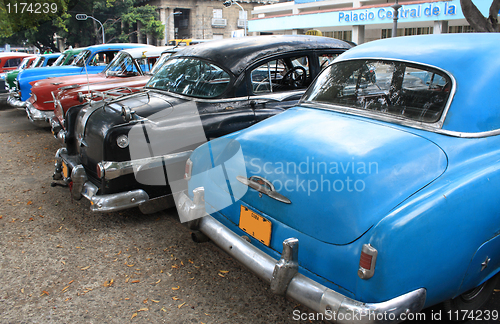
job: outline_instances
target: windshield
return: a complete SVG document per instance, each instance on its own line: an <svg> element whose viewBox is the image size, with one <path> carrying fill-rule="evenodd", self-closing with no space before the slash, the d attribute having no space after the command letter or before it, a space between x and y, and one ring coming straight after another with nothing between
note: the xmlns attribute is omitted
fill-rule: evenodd
<svg viewBox="0 0 500 324"><path fill-rule="evenodd" d="M411 63L395 61L369 60L352 60L339 62L331 65L323 71L309 88L303 98L303 102L330 104L373 112L377 114L390 115L426 123L433 123L439 120L448 101L452 85L450 77L443 72L427 66L421 66Z"/></svg>
<svg viewBox="0 0 500 324"><path fill-rule="evenodd" d="M179 94L202 98L214 98L219 96L224 93L229 86L231 78L229 74L221 68L197 58L174 58L165 62L154 76L150 80L145 87L160 89Z"/></svg>
<svg viewBox="0 0 500 324"><path fill-rule="evenodd" d="M39 67L43 66L44 61L44 57L42 56L38 56L34 61L31 66L33 68Z"/></svg>
<svg viewBox="0 0 500 324"><path fill-rule="evenodd" d="M52 66L58 66L62 65L62 64L70 54L71 53L67 53L65 54L61 54L53 64Z"/></svg>
<svg viewBox="0 0 500 324"><path fill-rule="evenodd" d="M30 59L28 58L24 58L22 62L21 63L18 68L19 70L27 68L29 65Z"/></svg>
<svg viewBox="0 0 500 324"><path fill-rule="evenodd" d="M75 58L71 64L71 65L83 67L85 62L86 62L91 53L91 51L90 50L87 50L80 52L76 58Z"/></svg>
<svg viewBox="0 0 500 324"><path fill-rule="evenodd" d="M141 75L142 74L139 70L132 57L128 53L124 52L120 52L105 69L103 72L108 76L124 76L124 77Z"/></svg>

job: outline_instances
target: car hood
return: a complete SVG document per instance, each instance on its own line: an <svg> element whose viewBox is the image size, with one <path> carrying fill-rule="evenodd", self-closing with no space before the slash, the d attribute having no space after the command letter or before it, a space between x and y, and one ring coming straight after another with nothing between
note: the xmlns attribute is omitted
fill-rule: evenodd
<svg viewBox="0 0 500 324"><path fill-rule="evenodd" d="M42 67L35 69L27 69L22 71L18 76L19 81L27 82L31 82L31 81L44 79L48 77L56 77L75 74L78 74L82 72L83 68L78 66L58 66L54 67Z"/></svg>
<svg viewBox="0 0 500 324"><path fill-rule="evenodd" d="M324 110L301 108L294 108L229 137L238 143L244 157L246 173L245 177L258 176L273 184L276 191L291 202L285 203L258 193L235 179L228 179L233 193L246 191L241 200L261 213L314 238L332 244L347 244L356 240L403 201L441 175L447 167L447 157L440 147L427 139L396 126ZM211 146L213 160L217 161L224 153L214 142ZM227 181L219 181L215 172L210 173L211 183L227 189ZM228 217L238 225L239 212L232 212ZM226 173L232 178L236 177L227 167ZM218 202L206 200L216 208Z"/></svg>
<svg viewBox="0 0 500 324"><path fill-rule="evenodd" d="M93 170L96 163L106 159L114 159L106 141L109 140L109 131L116 130L120 127L127 127L144 122L153 115L159 113L163 116L168 115L178 101L178 99L168 96L152 92L143 93L126 96L121 99L115 100L109 103L96 102L94 107L87 105L79 111L76 119L75 132L72 136L76 138L83 138L86 144L85 147L77 148L82 156L85 155L85 159ZM125 121L122 111L124 107L134 112L131 121Z"/></svg>
<svg viewBox="0 0 500 324"><path fill-rule="evenodd" d="M107 79L106 75L102 73L96 74L87 74L89 75L84 74L64 76L59 76L61 77L55 75L45 79L41 80L36 80L29 83L34 87L50 87L55 89L58 88L75 85L77 84L81 85L89 83L93 83L100 82L108 80Z"/></svg>

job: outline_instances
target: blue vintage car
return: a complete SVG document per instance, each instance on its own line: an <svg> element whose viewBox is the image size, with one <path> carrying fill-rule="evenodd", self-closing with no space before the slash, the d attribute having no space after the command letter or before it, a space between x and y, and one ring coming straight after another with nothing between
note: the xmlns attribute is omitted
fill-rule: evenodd
<svg viewBox="0 0 500 324"><path fill-rule="evenodd" d="M489 299L500 276L500 153L500 116L498 107L500 34L496 33L482 34L451 34L401 37L370 42L356 47L342 54L315 79L297 106L249 128L206 143L195 150L185 166L189 187L176 201L181 221L188 221L197 242L209 238L229 254L247 266L271 286L274 293L286 295L333 321L362 323L397 322L410 318L409 314L443 302L446 316L460 320L465 312L469 315Z"/></svg>
<svg viewBox="0 0 500 324"><path fill-rule="evenodd" d="M8 103L14 107L22 108L26 106L26 101L31 95L30 91L33 82L51 77L57 77L70 75L89 74L95 74L101 72L112 59L117 52L123 49L130 48L149 46L144 44L101 44L87 47L85 50L81 51L71 64L67 66L55 66L47 67L31 70L26 70L19 73L16 80L18 92L12 92L8 99Z"/></svg>

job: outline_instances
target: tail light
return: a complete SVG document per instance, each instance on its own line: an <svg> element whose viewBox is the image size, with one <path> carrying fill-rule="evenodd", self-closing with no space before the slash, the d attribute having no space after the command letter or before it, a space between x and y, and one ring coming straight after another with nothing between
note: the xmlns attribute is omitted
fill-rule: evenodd
<svg viewBox="0 0 500 324"><path fill-rule="evenodd" d="M186 162L185 169L184 179L188 181L191 179L192 167L193 164L191 160L189 158Z"/></svg>
<svg viewBox="0 0 500 324"><path fill-rule="evenodd" d="M378 251L374 247L369 244L364 244L362 248L360 259L358 272L358 276L362 279L368 279L373 277Z"/></svg>
<svg viewBox="0 0 500 324"><path fill-rule="evenodd" d="M97 177L100 179L104 178L105 172L104 168L101 162L100 162L98 163L97 164L96 169Z"/></svg>

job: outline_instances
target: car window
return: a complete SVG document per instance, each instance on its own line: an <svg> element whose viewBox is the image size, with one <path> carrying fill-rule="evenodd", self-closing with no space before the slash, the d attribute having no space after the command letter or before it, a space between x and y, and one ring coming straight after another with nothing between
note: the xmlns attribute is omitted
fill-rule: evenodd
<svg viewBox="0 0 500 324"><path fill-rule="evenodd" d="M372 111L377 113L397 116L421 122L433 123L439 120L449 98L451 87L451 79L446 73L426 66L420 66L410 63L374 60L354 60L334 63L322 72L316 81L308 90L303 99L306 102L312 102L325 103Z"/></svg>
<svg viewBox="0 0 500 324"><path fill-rule="evenodd" d="M136 59L137 64L138 64L141 69L143 73L149 73L158 59L157 57L150 57L148 58L144 58Z"/></svg>
<svg viewBox="0 0 500 324"><path fill-rule="evenodd" d="M50 66L58 59L56 58L49 58L47 62L46 66Z"/></svg>
<svg viewBox="0 0 500 324"><path fill-rule="evenodd" d="M309 61L307 56L299 56L301 57L282 58L265 62L250 71L250 77L253 94L259 94L277 92L298 89L305 89L308 85L310 81Z"/></svg>
<svg viewBox="0 0 500 324"><path fill-rule="evenodd" d="M149 81L146 86L179 94L202 98L214 98L220 96L229 87L231 79L230 75L224 70L217 65L209 63L197 58L173 58L164 63L159 70Z"/></svg>
<svg viewBox="0 0 500 324"><path fill-rule="evenodd" d="M334 59L340 55L338 54L319 54L318 57L320 69L322 69L326 68L329 64L333 62Z"/></svg>
<svg viewBox="0 0 500 324"><path fill-rule="evenodd" d="M21 58L11 58L6 61L4 67L17 67L21 62Z"/></svg>
<svg viewBox="0 0 500 324"><path fill-rule="evenodd" d="M81 52L80 52L70 65L74 65L83 67L84 63L88 64L90 66L107 66L113 59L118 50L112 51L105 51L97 52L93 54L90 50L86 50ZM89 59L90 56L90 61Z"/></svg>
<svg viewBox="0 0 500 324"><path fill-rule="evenodd" d="M93 66L106 66L111 62L118 51L102 51L104 52L99 52L94 54L94 55L90 60L88 64L88 65Z"/></svg>

